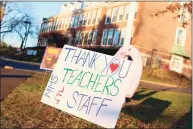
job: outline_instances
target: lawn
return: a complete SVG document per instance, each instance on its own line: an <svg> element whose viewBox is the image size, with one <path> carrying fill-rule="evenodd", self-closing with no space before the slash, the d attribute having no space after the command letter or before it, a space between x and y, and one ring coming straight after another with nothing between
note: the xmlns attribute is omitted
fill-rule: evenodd
<svg viewBox="0 0 193 129"><path fill-rule="evenodd" d="M163 69L159 68L161 69L155 69L151 75L149 74L151 73L153 69L150 67L147 66L143 68L143 70L142 79L144 80L156 82L169 84L177 86L183 88L192 87L192 80L189 79L185 77L182 78L182 82L181 79L181 75L178 74L178 73L171 71L167 71ZM181 80L181 84L180 82Z"/></svg>
<svg viewBox="0 0 193 129"><path fill-rule="evenodd" d="M60 111L54 108L44 104L40 102L41 97L45 87L45 83L48 81L49 75L47 75L42 90L40 86L42 83L42 73L37 73L33 75L33 76L16 88L13 91L1 104L1 128L64 128L74 128L79 120L78 129L79 128L102 128L99 126L89 122L82 119L78 120L76 117L70 115ZM115 128L177 128L175 127L187 129L191 127L191 116L192 112L191 108L191 95L179 93L163 91L160 92L151 90L143 89L138 89L131 101L124 104ZM62 116L58 120L59 116Z"/></svg>

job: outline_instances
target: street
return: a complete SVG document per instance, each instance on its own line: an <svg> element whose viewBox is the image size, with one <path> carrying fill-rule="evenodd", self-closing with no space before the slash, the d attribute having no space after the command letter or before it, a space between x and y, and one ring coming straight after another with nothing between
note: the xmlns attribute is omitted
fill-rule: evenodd
<svg viewBox="0 0 193 129"><path fill-rule="evenodd" d="M33 72L19 70L15 70L3 69L1 67L1 74L0 76L1 80L0 78L1 88L0 86L1 90L1 96L0 101L1 101L9 95L7 94L10 94L14 88L15 88L25 81L27 78L32 76Z"/></svg>
<svg viewBox="0 0 193 129"><path fill-rule="evenodd" d="M39 71L43 71L45 70L40 70L40 65L34 65L25 63L12 61L3 59L0 59L0 68L4 68L6 66L10 66L15 68L16 69L30 70Z"/></svg>

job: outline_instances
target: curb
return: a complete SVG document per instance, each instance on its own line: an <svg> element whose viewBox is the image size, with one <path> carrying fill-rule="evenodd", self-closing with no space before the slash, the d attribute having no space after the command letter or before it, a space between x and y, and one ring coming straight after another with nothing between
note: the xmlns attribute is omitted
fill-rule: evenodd
<svg viewBox="0 0 193 129"><path fill-rule="evenodd" d="M177 88L179 86L170 84L164 83L156 82L144 80L141 80L141 82L150 83L159 85L169 87L176 87Z"/></svg>
<svg viewBox="0 0 193 129"><path fill-rule="evenodd" d="M12 59L7 58L5 57L1 57L0 59L4 60L9 61L15 62L28 64L40 66L41 63L36 63L24 61L20 61Z"/></svg>

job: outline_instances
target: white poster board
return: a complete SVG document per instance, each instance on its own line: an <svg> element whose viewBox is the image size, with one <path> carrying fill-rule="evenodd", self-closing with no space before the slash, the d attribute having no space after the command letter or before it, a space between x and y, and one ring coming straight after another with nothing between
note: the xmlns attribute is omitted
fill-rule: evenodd
<svg viewBox="0 0 193 129"><path fill-rule="evenodd" d="M177 72L178 73L182 73L183 63L183 57L177 56L178 55L174 55L171 57L170 66L170 70L173 71Z"/></svg>
<svg viewBox="0 0 193 129"><path fill-rule="evenodd" d="M120 59L119 57L107 55L95 52L74 47L65 45L61 53L43 94L41 101L46 104L71 114L99 125L108 128L114 128L116 124L123 102L124 104L126 94L133 94L137 88L129 87L133 84L132 79L133 75L135 75L137 67L132 61Z"/></svg>

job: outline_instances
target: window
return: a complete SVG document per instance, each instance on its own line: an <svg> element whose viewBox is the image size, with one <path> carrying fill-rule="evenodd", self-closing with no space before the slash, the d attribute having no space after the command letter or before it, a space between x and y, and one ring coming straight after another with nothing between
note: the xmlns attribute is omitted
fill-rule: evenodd
<svg viewBox="0 0 193 129"><path fill-rule="evenodd" d="M68 20L67 28L70 28L71 26L71 15L70 17L69 15Z"/></svg>
<svg viewBox="0 0 193 129"><path fill-rule="evenodd" d="M112 19L111 17L112 21L112 22L116 22L117 20L118 10L117 6L116 8L113 8Z"/></svg>
<svg viewBox="0 0 193 129"><path fill-rule="evenodd" d="M87 14L85 12L83 19L83 26L86 25L87 18Z"/></svg>
<svg viewBox="0 0 193 129"><path fill-rule="evenodd" d="M96 20L96 10L94 10L92 14L92 24L95 24Z"/></svg>
<svg viewBox="0 0 193 129"><path fill-rule="evenodd" d="M130 9L128 4L125 8L125 20L128 20L129 14L129 9Z"/></svg>
<svg viewBox="0 0 193 129"><path fill-rule="evenodd" d="M190 20L189 19L189 13L187 8L183 8L183 6L180 11L180 21L182 22Z"/></svg>
<svg viewBox="0 0 193 129"><path fill-rule="evenodd" d="M102 12L102 8L99 8L97 12L97 24L100 23L101 19L102 21L101 16Z"/></svg>
<svg viewBox="0 0 193 129"><path fill-rule="evenodd" d="M107 43L108 45L112 45L113 41L113 37L114 29L109 29L108 38Z"/></svg>
<svg viewBox="0 0 193 129"><path fill-rule="evenodd" d="M125 38L126 30L124 27L121 31L121 33L119 45L122 46L123 46Z"/></svg>
<svg viewBox="0 0 193 129"><path fill-rule="evenodd" d="M119 8L118 21L122 21L124 12L124 6L120 6Z"/></svg>
<svg viewBox="0 0 193 129"><path fill-rule="evenodd" d="M83 22L83 14L80 14L79 21L79 25L77 26L82 26Z"/></svg>
<svg viewBox="0 0 193 129"><path fill-rule="evenodd" d="M72 16L71 22L71 26L69 27L74 28L75 22L75 16Z"/></svg>
<svg viewBox="0 0 193 129"><path fill-rule="evenodd" d="M91 30L88 35L88 45L91 45L92 41L92 37L93 33Z"/></svg>
<svg viewBox="0 0 193 129"><path fill-rule="evenodd" d="M102 45L106 45L107 39L108 29L104 29L102 39Z"/></svg>
<svg viewBox="0 0 193 129"><path fill-rule="evenodd" d="M75 22L74 27L76 28L78 25L79 15L76 15L75 18Z"/></svg>
<svg viewBox="0 0 193 129"><path fill-rule="evenodd" d="M51 31L52 24L53 23L49 22L49 31Z"/></svg>
<svg viewBox="0 0 193 129"><path fill-rule="evenodd" d="M95 29L93 33L92 42L93 45L97 43L96 42L98 34L98 29Z"/></svg>
<svg viewBox="0 0 193 129"><path fill-rule="evenodd" d="M107 12L106 17L105 24L110 24L111 22L111 9L108 9Z"/></svg>
<svg viewBox="0 0 193 129"><path fill-rule="evenodd" d="M87 44L88 36L88 32L85 32L84 34L84 38L83 45L86 45Z"/></svg>
<svg viewBox="0 0 193 129"><path fill-rule="evenodd" d="M62 19L60 19L59 22L59 28L58 29L60 30L62 26Z"/></svg>
<svg viewBox="0 0 193 129"><path fill-rule="evenodd" d="M79 39L79 35L80 31L79 30L76 34L75 44L78 44Z"/></svg>
<svg viewBox="0 0 193 129"><path fill-rule="evenodd" d="M91 20L92 12L89 12L88 15L88 19L87 24L90 25L91 24Z"/></svg>
<svg viewBox="0 0 193 129"><path fill-rule="evenodd" d="M137 2L135 13L134 19L136 19L138 7L138 3Z"/></svg>
<svg viewBox="0 0 193 129"><path fill-rule="evenodd" d="M78 46L79 45L82 43L82 32L78 31L76 34L76 38L75 42Z"/></svg>
<svg viewBox="0 0 193 129"><path fill-rule="evenodd" d="M113 45L116 45L117 46L119 42L120 32L120 30L119 29L115 29L115 32L113 40Z"/></svg>
<svg viewBox="0 0 193 129"><path fill-rule="evenodd" d="M186 31L184 29L180 28L178 29L177 30L176 37L175 44L180 46L184 46L185 45Z"/></svg>

